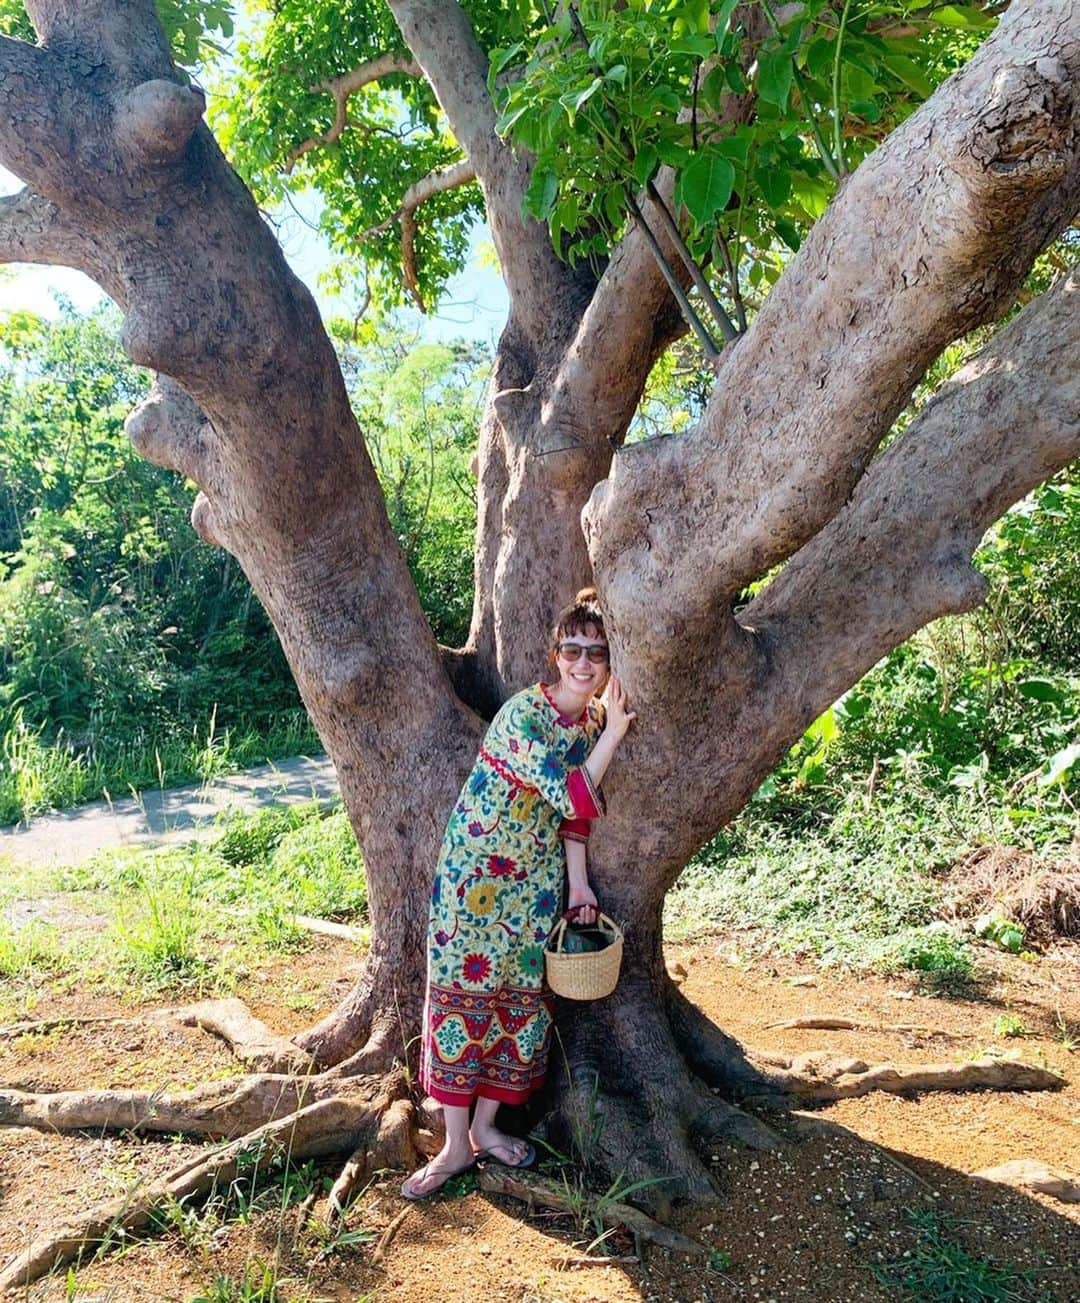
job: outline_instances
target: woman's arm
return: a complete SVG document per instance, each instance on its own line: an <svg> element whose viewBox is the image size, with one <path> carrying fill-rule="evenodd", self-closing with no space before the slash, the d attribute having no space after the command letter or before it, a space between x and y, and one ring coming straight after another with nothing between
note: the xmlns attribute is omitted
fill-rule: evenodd
<svg viewBox="0 0 1080 1303"><path fill-rule="evenodd" d="M607 692L607 721L599 739L583 765L595 787L599 786L616 751L631 724L636 718L636 712L629 710L627 696L618 679L612 675Z"/></svg>
<svg viewBox="0 0 1080 1303"><path fill-rule="evenodd" d="M597 901L588 881L586 843L575 839L565 839L564 843L566 858L568 882L568 909L583 906L575 916L574 921L589 924L595 922Z"/></svg>

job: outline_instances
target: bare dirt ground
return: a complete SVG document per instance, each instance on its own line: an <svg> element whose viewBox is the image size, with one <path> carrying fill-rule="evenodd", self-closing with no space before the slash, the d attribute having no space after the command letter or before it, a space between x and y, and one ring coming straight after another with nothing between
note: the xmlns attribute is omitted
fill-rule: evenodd
<svg viewBox="0 0 1080 1303"><path fill-rule="evenodd" d="M1031 1275L1015 1280L1016 1297L1073 1303L1080 1295L1080 1206L970 1178L973 1171L1024 1157L1075 1171L1080 1167L1080 1049L1067 1043L1080 1035L1080 946L1063 944L1034 963L1003 955L988 956L976 997L931 998L903 979L823 973L790 959L740 957L740 937L725 937L670 949L669 962L690 997L748 1045L791 1053L827 1046L870 1061L955 1062L989 1048L1052 1067L1069 1079L1066 1089L1053 1093L873 1096L772 1118L788 1143L774 1155L721 1146L714 1153L719 1195L709 1207L674 1210L673 1224L714 1251L709 1261L684 1259L616 1232L585 1261L592 1228L477 1189L408 1207L398 1196L399 1172L377 1176L348 1212L346 1230L373 1234L363 1242L340 1242L320 1258L318 1237L298 1236L299 1206L284 1208L280 1186L262 1211L248 1207L254 1191L239 1189L214 1217L189 1216L158 1235L19 1292L27 1300L247 1300L275 1303L293 1299L538 1303L694 1300L806 1300L829 1303L900 1299L900 1289L878 1283L871 1267L919 1252L919 1232L911 1218L933 1208L948 1217L951 1235L971 1254ZM39 990L32 1018L114 1016L124 1020L0 1040L0 1085L33 1090L124 1086L172 1091L237 1070L226 1048L202 1031L139 1023L142 1006L78 989L62 994ZM39 1229L176 1165L198 1148L180 1139L56 1135L20 1128L0 1129L0 1257L9 1258ZM302 1028L334 1004L355 977L356 953L344 942L318 937L310 950L252 975L238 992L256 1015L284 1034ZM841 1016L867 1025L915 1025L921 1030L778 1030L768 1024L811 1015ZM279 1292L214 1292L215 1277L259 1279L256 1259L271 1265ZM1021 1021L1025 1034L1010 1040L994 1035L994 1021L1006 1011ZM405 1211L377 1266L370 1261L379 1236ZM337 1175L331 1162L317 1174Z"/></svg>

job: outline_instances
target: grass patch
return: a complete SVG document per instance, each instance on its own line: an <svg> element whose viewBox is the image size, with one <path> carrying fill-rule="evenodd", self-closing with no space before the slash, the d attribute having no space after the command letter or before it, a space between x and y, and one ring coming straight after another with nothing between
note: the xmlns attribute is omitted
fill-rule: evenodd
<svg viewBox="0 0 1080 1303"><path fill-rule="evenodd" d="M918 1231L917 1247L913 1253L895 1261L871 1267L880 1284L901 1289L905 1297L925 1303L1024 1303L1032 1297L1028 1289L1031 1279L1030 1273L995 1265L970 1253L958 1243L947 1220L934 1210L911 1213L911 1222Z"/></svg>
<svg viewBox="0 0 1080 1303"><path fill-rule="evenodd" d="M321 744L303 710L285 711L258 728L217 730L213 714L207 723L186 731L155 734L139 731L127 737L96 736L78 746L61 734L52 744L44 739L42 731L29 728L18 715L0 739L0 826L14 823L51 809L63 809L105 797L115 798L150 789L163 789L194 782L205 782L278 759L322 752Z"/></svg>
<svg viewBox="0 0 1080 1303"><path fill-rule="evenodd" d="M73 908L88 908L112 920L108 927L60 929L33 921L21 927L0 923L0 980L11 984L0 996L10 999L16 986L78 968L81 983L153 994L172 988L212 993L230 992L241 977L272 954L307 946L311 937L291 920L298 914L362 922L366 917L367 901L363 865L344 810L309 803L226 818L205 842L154 849L125 848L96 855L82 865L44 875L39 871L19 879L20 895L72 894Z"/></svg>

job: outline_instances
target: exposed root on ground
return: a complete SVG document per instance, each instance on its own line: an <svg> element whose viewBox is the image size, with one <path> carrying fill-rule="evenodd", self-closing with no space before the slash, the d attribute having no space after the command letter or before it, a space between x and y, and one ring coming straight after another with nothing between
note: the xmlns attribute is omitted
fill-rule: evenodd
<svg viewBox="0 0 1080 1303"><path fill-rule="evenodd" d="M240 1171L252 1176L288 1155L289 1162L328 1155L354 1143L371 1121L372 1104L340 1097L319 1101L253 1131L224 1146L172 1170L135 1193L102 1202L69 1223L38 1237L0 1272L0 1291L27 1284L44 1274L84 1256L89 1251L105 1251L131 1233L144 1231L152 1225L157 1212L169 1203L202 1196L231 1182Z"/></svg>
<svg viewBox="0 0 1080 1303"><path fill-rule="evenodd" d="M790 1057L748 1051L713 1025L671 985L669 996L566 1018L557 1044L563 1067L555 1108L544 1123L550 1145L581 1161L580 1190L488 1165L481 1177L481 1188L627 1228L637 1236L684 1252L701 1253L701 1247L659 1224L674 1198L707 1201L716 1195L708 1160L719 1142L734 1140L755 1148L776 1149L782 1137L738 1104L773 1107L837 1100L879 1091L1054 1089L1064 1084L1061 1077L1043 1067L997 1059L903 1067L823 1052ZM72 1222L44 1232L0 1273L0 1290L27 1283L48 1271L148 1228L169 1201L198 1198L231 1182L240 1170L251 1175L287 1155L289 1162L344 1153L350 1155L328 1197L324 1221L339 1218L357 1187L379 1169L410 1170L441 1145L441 1116L429 1106L414 1107L400 1062L402 1041L396 1016L368 1021L366 1042L349 1035L350 1053L322 1072L313 1069L329 1042L315 1037L305 1049L274 1034L236 1001L212 1001L149 1019L175 1018L223 1037L249 1064L301 1065L304 1072L260 1071L172 1096L136 1091L0 1092L0 1125L72 1130L184 1133L228 1141L122 1198L99 1204ZM653 1216L624 1204L619 1191L626 1191ZM339 1051L347 1044L337 1024L332 1041ZM606 1195L589 1195L588 1184L608 1189ZM830 1019L829 1026L854 1024L854 1020Z"/></svg>
<svg viewBox="0 0 1080 1303"><path fill-rule="evenodd" d="M0 1272L0 1291L26 1284L63 1265L122 1242L125 1236L152 1228L157 1214L170 1203L202 1197L227 1186L241 1171L247 1179L272 1166L347 1152L364 1155L364 1170L411 1163L415 1155L408 1138L414 1114L400 1074L391 1080L326 1084L326 1097L311 1099L263 1124L245 1129L227 1144L206 1152L120 1198L101 1202L70 1222L41 1234ZM140 1129L206 1131L200 1127L203 1117L172 1111L172 1125ZM23 1115L23 1124L44 1125L41 1111ZM116 1126L119 1120L114 1113L105 1125ZM297 1084L307 1086L319 1079L301 1079ZM263 1086L270 1078L255 1079Z"/></svg>
<svg viewBox="0 0 1080 1303"><path fill-rule="evenodd" d="M802 1101L824 1102L857 1097L876 1091L891 1093L911 1093L935 1090L958 1091L977 1090L1031 1090L1058 1089L1065 1085L1065 1079L1046 1068L1017 1061L983 1058L968 1062L904 1066L885 1063L871 1066L864 1061L827 1051L817 1051L793 1057L753 1054L751 1058L765 1069L770 1088L762 1093L763 1103L777 1094Z"/></svg>
<svg viewBox="0 0 1080 1303"><path fill-rule="evenodd" d="M799 1017L765 1025L765 1030L848 1030L952 1039L965 1039L962 1035L944 1029L909 1023L887 1023L861 1020L843 1017L813 1015Z"/></svg>
<svg viewBox="0 0 1080 1303"><path fill-rule="evenodd" d="M538 1205L570 1213L590 1224L597 1220L606 1227L624 1226L635 1236L668 1249L703 1257L707 1251L703 1245L659 1223L640 1210L624 1203L600 1197L586 1197L580 1201L571 1193L539 1175L529 1172L515 1173L505 1168L490 1165L480 1170L480 1188L490 1193L510 1196L525 1201L530 1207Z"/></svg>
<svg viewBox="0 0 1080 1303"><path fill-rule="evenodd" d="M144 1016L139 1017L89 1016L74 1016L37 1020L28 1020L0 1027L0 1042L17 1039L22 1036L43 1036L59 1031L67 1031L86 1026L104 1027L109 1026L127 1026L144 1025L151 1020Z"/></svg>
<svg viewBox="0 0 1080 1303"><path fill-rule="evenodd" d="M1060 1089L1066 1081L1048 1069L1018 1061L984 1058L969 1062L903 1066L889 1063L870 1065L865 1061L824 1050L787 1057L746 1048L719 1029L672 985L669 994L669 1016L678 1047L692 1071L727 1098L762 1108L784 1108L792 1102L827 1102L877 1092L904 1093L934 1090L1031 1090ZM841 1020L828 1020L832 1028ZM798 1019L798 1026L810 1025Z"/></svg>
<svg viewBox="0 0 1080 1303"><path fill-rule="evenodd" d="M365 1084L358 1079L349 1090L344 1083L319 1076L297 1077L275 1074L258 1074L206 1084L177 1097L134 1090L72 1091L41 1094L14 1090L0 1090L0 1125L32 1127L50 1131L78 1130L177 1133L232 1139L319 1102L365 1095Z"/></svg>
<svg viewBox="0 0 1080 1303"><path fill-rule="evenodd" d="M279 1036L252 1015L245 1004L235 997L208 1001L173 1011L172 1017L183 1026L196 1026L226 1041L237 1058L254 1072L299 1074L311 1071L313 1066L311 1056L287 1038Z"/></svg>
<svg viewBox="0 0 1080 1303"><path fill-rule="evenodd" d="M354 1150L330 1191L327 1202L328 1217L341 1217L351 1195L364 1179L380 1167L408 1171L417 1165L418 1153L414 1140L415 1111L409 1098L399 1098L390 1103L378 1119L374 1137L366 1137L365 1142Z"/></svg>

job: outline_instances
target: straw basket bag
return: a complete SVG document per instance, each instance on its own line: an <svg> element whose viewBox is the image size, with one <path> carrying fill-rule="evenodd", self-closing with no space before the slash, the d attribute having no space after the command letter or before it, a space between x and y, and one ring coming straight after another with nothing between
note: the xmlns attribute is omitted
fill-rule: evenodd
<svg viewBox="0 0 1080 1303"><path fill-rule="evenodd" d="M565 914L549 938L545 952L545 960L547 981L553 992L566 998L580 1000L593 1000L605 997L614 990L618 980L623 950L623 932L607 914L599 913L595 926L610 936L608 944L602 949L570 954L564 949L568 920Z"/></svg>

